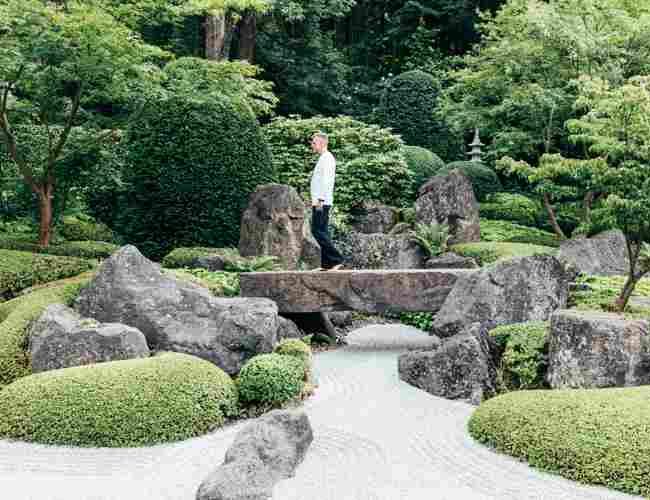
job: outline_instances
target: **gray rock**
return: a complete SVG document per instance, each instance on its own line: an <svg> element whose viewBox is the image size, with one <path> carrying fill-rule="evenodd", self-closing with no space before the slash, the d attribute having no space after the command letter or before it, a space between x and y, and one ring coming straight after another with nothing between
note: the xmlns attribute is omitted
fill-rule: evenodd
<svg viewBox="0 0 650 500"><path fill-rule="evenodd" d="M564 264L572 266L579 272L589 275L600 275L605 276L626 275L629 270L629 262L627 254L625 238L622 232L617 230L603 232L591 238L569 239L561 243L558 257Z"/></svg>
<svg viewBox="0 0 650 500"><path fill-rule="evenodd" d="M461 332L471 324L477 322L486 327L492 327L505 324L547 320L553 311L566 307L568 297L569 285L573 277L554 256L532 256L498 262L493 266L474 271L459 278L434 319L432 333L441 337L448 337Z"/></svg>
<svg viewBox="0 0 650 500"><path fill-rule="evenodd" d="M303 460L308 448L313 440L313 433L308 417L304 412L275 410L254 421L243 429L236 435L233 443L226 453L224 464L208 476L200 486L197 495L197 500L259 500L270 498L274 484L281 480L287 479L293 476L297 467Z"/></svg>
<svg viewBox="0 0 650 500"><path fill-rule="evenodd" d="M279 320L278 335L278 340L291 339L300 339L303 335L296 323L287 318L281 316L277 319Z"/></svg>
<svg viewBox="0 0 650 500"><path fill-rule="evenodd" d="M626 320L620 315L588 311L563 310L552 314L549 338L549 366L548 379L552 388L592 388L634 386L650 384L650 323L645 320Z"/></svg>
<svg viewBox="0 0 650 500"><path fill-rule="evenodd" d="M318 262L312 261L307 262L309 266L316 267L320 266L320 253L316 254L314 244L318 246L312 236L305 215L305 204L295 189L289 186L278 184L268 184L259 186L250 198L248 207L243 214L241 224L239 247L240 254L246 257L268 255L277 257L286 269L297 269L301 261L306 258L312 260L318 257Z"/></svg>
<svg viewBox="0 0 650 500"><path fill-rule="evenodd" d="M222 271L225 267L226 261L223 256L217 255L211 255L207 256L199 257L193 260L190 265L191 268L200 268L205 269L211 272Z"/></svg>
<svg viewBox="0 0 650 500"><path fill-rule="evenodd" d="M147 259L133 246L125 246L104 262L88 287L84 288L75 303L75 309L83 315L105 322L120 322L136 328L143 332L151 349L188 353L210 361L232 375L238 373L244 363L255 354L271 352L277 343L278 323L278 307L268 299L220 298L212 296L208 289L192 283L181 281L162 273L159 266Z"/></svg>
<svg viewBox="0 0 650 500"><path fill-rule="evenodd" d="M464 257L451 252L448 252L438 256L430 258L426 261L425 266L428 269L475 269L479 267L475 259L468 257Z"/></svg>
<svg viewBox="0 0 650 500"><path fill-rule="evenodd" d="M31 364L33 373L57 369L103 362L149 357L150 353L145 337L138 329L117 323L108 323L102 324L90 318L83 318L74 311L62 304L54 304L47 307L41 316L30 325L28 333Z"/></svg>
<svg viewBox="0 0 650 500"><path fill-rule="evenodd" d="M365 201L351 208L351 226L358 232L367 234L378 233L387 233L397 224L398 218L398 209L372 201Z"/></svg>
<svg viewBox="0 0 650 500"><path fill-rule="evenodd" d="M328 313L328 316L334 326L338 328L344 328L352 325L353 321L353 313L350 311L337 311Z"/></svg>
<svg viewBox="0 0 650 500"><path fill-rule="evenodd" d="M390 235L401 235L408 234L410 230L411 232L412 227L411 225L405 222L403 222L396 224L389 232Z"/></svg>
<svg viewBox="0 0 650 500"><path fill-rule="evenodd" d="M434 176L419 189L419 196L415 203L416 219L418 223L429 224L436 223L448 225L450 230L450 244L480 241L479 205L476 200L471 182L467 178L460 170L453 170L444 176Z"/></svg>
<svg viewBox="0 0 650 500"><path fill-rule="evenodd" d="M346 236L347 250L347 260L350 266L355 269L422 269L426 258L425 254L417 244L411 240L408 235L401 235L393 236L379 233L367 234L352 232Z"/></svg>
<svg viewBox="0 0 650 500"><path fill-rule="evenodd" d="M449 399L461 399L468 400L475 405L496 394L496 379L497 375L495 357L496 349L485 328L475 323L464 333L443 341L440 347L432 351L413 352L400 355L398 362L398 370L400 379L431 394Z"/></svg>

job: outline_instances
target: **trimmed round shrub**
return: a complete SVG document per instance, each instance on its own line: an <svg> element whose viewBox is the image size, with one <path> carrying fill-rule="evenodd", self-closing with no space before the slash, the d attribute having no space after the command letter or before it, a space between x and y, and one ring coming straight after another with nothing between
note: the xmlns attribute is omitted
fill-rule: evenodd
<svg viewBox="0 0 650 500"><path fill-rule="evenodd" d="M557 473L571 480L609 487L645 497L650 496L650 425L650 385L641 387L586 390L517 391L488 400L475 411L469 422L469 432L477 440L502 452L527 461L532 466Z"/></svg>
<svg viewBox="0 0 650 500"><path fill-rule="evenodd" d="M61 229L61 233L66 240L75 241L114 242L114 233L105 224L86 219L86 220L75 217L65 217Z"/></svg>
<svg viewBox="0 0 650 500"><path fill-rule="evenodd" d="M452 170L457 169L461 170L469 179L472 183L476 197L479 202L485 201L488 195L501 191L502 189L501 183L496 173L491 169L480 162L462 161L456 161L448 164L439 171L439 175L444 175Z"/></svg>
<svg viewBox="0 0 650 500"><path fill-rule="evenodd" d="M523 195L515 193L494 193L487 196L484 202L480 203L480 215L487 219L511 221L526 226L535 226L540 215L541 207L539 203Z"/></svg>
<svg viewBox="0 0 650 500"><path fill-rule="evenodd" d="M445 164L439 156L432 152L424 148L417 146L403 146L402 151L407 165L414 175L414 194L413 198L417 197L417 191L428 179L437 174L440 169L444 168Z"/></svg>
<svg viewBox="0 0 650 500"><path fill-rule="evenodd" d="M544 322L528 322L516 324L499 326L490 331L491 335L503 350L501 361L501 378L504 385L508 390L542 388L544 384L544 380L547 369L548 335L548 324Z"/></svg>
<svg viewBox="0 0 650 500"><path fill-rule="evenodd" d="M302 392L305 369L304 362L299 358L275 353L257 355L247 362L240 371L238 380L239 394L242 403L253 404L264 403L281 404L297 397Z"/></svg>
<svg viewBox="0 0 650 500"><path fill-rule="evenodd" d="M198 247L182 248L176 248L163 257L161 264L165 267L170 268L175 268L192 267L194 263L198 258L218 255L225 260L235 260L241 258L237 249L231 248L216 248Z"/></svg>
<svg viewBox="0 0 650 500"><path fill-rule="evenodd" d="M278 344L274 350L275 353L282 355L292 356L302 361L304 366L304 380L308 380L311 373L312 359L312 354L311 347L301 339L285 339Z"/></svg>
<svg viewBox="0 0 650 500"><path fill-rule="evenodd" d="M123 212L118 219L116 230L149 257L160 260L172 248L187 246L204 246L211 247L236 246L239 240L241 215L257 185L272 182L275 178L270 152L256 119L247 106L217 95L201 100L181 95L156 100L148 105L141 117L131 124L124 139L127 166L126 177L127 188L123 198Z"/></svg>
<svg viewBox="0 0 650 500"><path fill-rule="evenodd" d="M237 396L234 383L228 375L213 364L190 355L174 353L167 353L151 358L101 363L40 373L23 378L4 388L0 394L0 437L47 444L102 447L118 447L143 446L181 440L204 434L222 425L228 417L237 413Z"/></svg>
<svg viewBox="0 0 650 500"><path fill-rule="evenodd" d="M436 115L438 104L438 98L441 88L439 81L432 74L417 70L413 70L401 74L391 79L387 84L376 112L376 118L381 125L392 129L395 133L400 134L405 143L409 145L422 147L434 152L447 159L454 159L459 149L457 139L450 132L441 118Z"/></svg>

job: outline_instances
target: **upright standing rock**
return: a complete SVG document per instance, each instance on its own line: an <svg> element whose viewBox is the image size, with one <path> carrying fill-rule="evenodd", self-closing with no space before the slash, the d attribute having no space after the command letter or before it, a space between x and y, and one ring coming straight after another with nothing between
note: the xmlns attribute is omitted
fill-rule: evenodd
<svg viewBox="0 0 650 500"><path fill-rule="evenodd" d="M320 267L320 252L315 250L320 248L311 234L308 220L305 213L305 204L295 189L289 186L278 184L266 184L258 187L256 191L251 195L248 207L242 217L239 247L240 254L247 257L265 255L275 256L280 260L286 269L293 270L297 269L300 261L305 262L311 267Z"/></svg>
<svg viewBox="0 0 650 500"><path fill-rule="evenodd" d="M398 211L396 208L370 201L364 201L351 208L351 225L356 231L367 234L380 233L388 233L398 223Z"/></svg>
<svg viewBox="0 0 650 500"><path fill-rule="evenodd" d="M450 230L450 244L480 241L479 205L476 200L471 182L467 178L460 170L452 170L449 174L442 176L434 176L419 189L419 197L415 204L417 222L425 224L436 223L448 225Z"/></svg>
<svg viewBox="0 0 650 500"><path fill-rule="evenodd" d="M591 238L568 239L561 243L558 257L560 261L576 268L579 272L590 275L612 276L619 275L626 275L629 270L629 261L627 253L625 237L620 230L611 230L599 234Z"/></svg>

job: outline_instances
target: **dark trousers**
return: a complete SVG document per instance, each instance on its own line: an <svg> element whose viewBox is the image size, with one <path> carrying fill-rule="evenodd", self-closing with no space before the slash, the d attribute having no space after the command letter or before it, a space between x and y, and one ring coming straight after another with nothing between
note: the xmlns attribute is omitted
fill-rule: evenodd
<svg viewBox="0 0 650 500"><path fill-rule="evenodd" d="M311 227L313 235L321 247L321 264L323 268L328 269L343 262L343 257L334 246L331 240L328 227L330 207L332 206L326 205L320 211L313 206L312 213L312 222Z"/></svg>

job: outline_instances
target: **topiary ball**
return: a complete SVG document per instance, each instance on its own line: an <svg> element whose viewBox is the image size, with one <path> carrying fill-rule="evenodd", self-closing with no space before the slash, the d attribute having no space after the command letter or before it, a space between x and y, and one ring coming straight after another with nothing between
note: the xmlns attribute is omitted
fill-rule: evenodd
<svg viewBox="0 0 650 500"><path fill-rule="evenodd" d="M281 404L298 396L302 392L305 369L304 362L297 357L274 353L270 354L262 354L254 357L245 364L240 372L238 380L239 396L243 403L254 404L262 403Z"/></svg>
<svg viewBox="0 0 650 500"><path fill-rule="evenodd" d="M502 187L501 183L496 173L491 169L480 162L464 161L456 161L448 164L437 173L440 175L445 175L456 168L464 173L472 183L476 197L479 202L485 201L488 195L501 191Z"/></svg>
<svg viewBox="0 0 650 500"><path fill-rule="evenodd" d="M305 381L311 372L312 354L311 347L300 339L285 339L278 344L274 350L274 352L278 354L296 357L302 361L304 366Z"/></svg>
<svg viewBox="0 0 650 500"><path fill-rule="evenodd" d="M416 146L403 146L402 151L407 165L413 174L414 184L414 192L413 197L416 197L418 189L430 178L436 175L445 165L444 161L436 154L424 148Z"/></svg>

